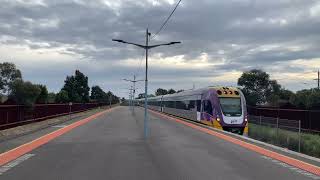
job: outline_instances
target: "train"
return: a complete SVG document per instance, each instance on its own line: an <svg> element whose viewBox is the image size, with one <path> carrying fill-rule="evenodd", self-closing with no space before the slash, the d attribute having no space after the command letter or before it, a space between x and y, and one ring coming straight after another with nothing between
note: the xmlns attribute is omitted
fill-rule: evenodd
<svg viewBox="0 0 320 180"><path fill-rule="evenodd" d="M193 90L188 90L177 93L148 98L148 108L157 111L194 121L219 129L246 136L248 135L248 116L245 97L244 96L240 89L233 87L209 87ZM137 99L137 105L144 106L144 99Z"/></svg>

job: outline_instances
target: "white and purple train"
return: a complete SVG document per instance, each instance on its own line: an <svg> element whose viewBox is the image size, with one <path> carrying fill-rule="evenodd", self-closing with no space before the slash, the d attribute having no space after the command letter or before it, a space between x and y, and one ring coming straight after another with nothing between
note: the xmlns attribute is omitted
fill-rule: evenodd
<svg viewBox="0 0 320 180"><path fill-rule="evenodd" d="M172 94L154 97L148 99L148 108L168 114L173 115L202 123L213 127L219 129L243 135L248 135L248 118L245 98L243 94L239 89L232 87L209 87L201 89L184 91L179 93ZM138 103L143 107L144 99L139 99Z"/></svg>

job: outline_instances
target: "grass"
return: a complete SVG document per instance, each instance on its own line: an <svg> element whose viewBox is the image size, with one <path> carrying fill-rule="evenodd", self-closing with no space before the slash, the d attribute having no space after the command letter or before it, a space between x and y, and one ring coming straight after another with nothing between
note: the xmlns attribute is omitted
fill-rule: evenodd
<svg viewBox="0 0 320 180"><path fill-rule="evenodd" d="M299 148L299 136L298 132L288 131L289 130L278 129L271 127L258 125L254 124L250 124L249 127L249 137L268 143L293 150L298 152ZM315 134L301 133L301 153L303 153L311 156L320 158L320 136Z"/></svg>

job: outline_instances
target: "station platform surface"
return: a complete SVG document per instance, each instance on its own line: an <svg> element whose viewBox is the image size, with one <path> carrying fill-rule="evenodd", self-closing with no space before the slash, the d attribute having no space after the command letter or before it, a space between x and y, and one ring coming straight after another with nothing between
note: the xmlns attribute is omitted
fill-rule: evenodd
<svg viewBox="0 0 320 180"><path fill-rule="evenodd" d="M122 179L139 180L156 180L185 179L206 180L210 179L219 180L228 180L232 179L241 180L268 180L272 179L295 180L320 179L318 176L280 162L220 138L165 118L154 113L149 113L149 130L148 138L144 139L144 131L143 121L144 113L143 109L137 107L132 111L127 107L117 107L85 123L31 150L21 158L0 166L0 179L9 180L25 179L40 180L55 180L59 179L78 180ZM17 144L18 139L10 139L7 143ZM63 125L59 126L63 130ZM28 136L36 136L30 134Z"/></svg>

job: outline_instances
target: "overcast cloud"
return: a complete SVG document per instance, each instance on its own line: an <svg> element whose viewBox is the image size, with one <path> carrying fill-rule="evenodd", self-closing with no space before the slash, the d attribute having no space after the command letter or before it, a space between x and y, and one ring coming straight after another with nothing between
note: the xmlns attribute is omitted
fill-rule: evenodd
<svg viewBox="0 0 320 180"><path fill-rule="evenodd" d="M182 0L181 4L165 28L156 38L151 40L151 44L182 40L182 44L152 49L150 55L150 90L152 94L157 87L180 89L192 89L193 83L198 87L213 85L235 85L242 72L254 68L261 68L271 74L272 78L277 79L284 87L295 91L304 88L315 87L316 70L320 67L320 2L316 0L229 0L225 1L217 0ZM71 75L76 68L89 76L90 85L100 85L103 89L112 91L122 97L127 97L127 89L130 85L120 79L125 78L131 78L136 73L139 79L144 79L144 59L142 50L132 46L111 42L112 37L138 43L144 43L145 30L147 26L154 34L173 8L177 1L173 0L89 0L0 0L1 5L0 16L0 62L8 61L14 62L22 72L25 79L37 83L46 84L50 91L59 91L67 74ZM143 92L143 83L140 83L138 92Z"/></svg>

